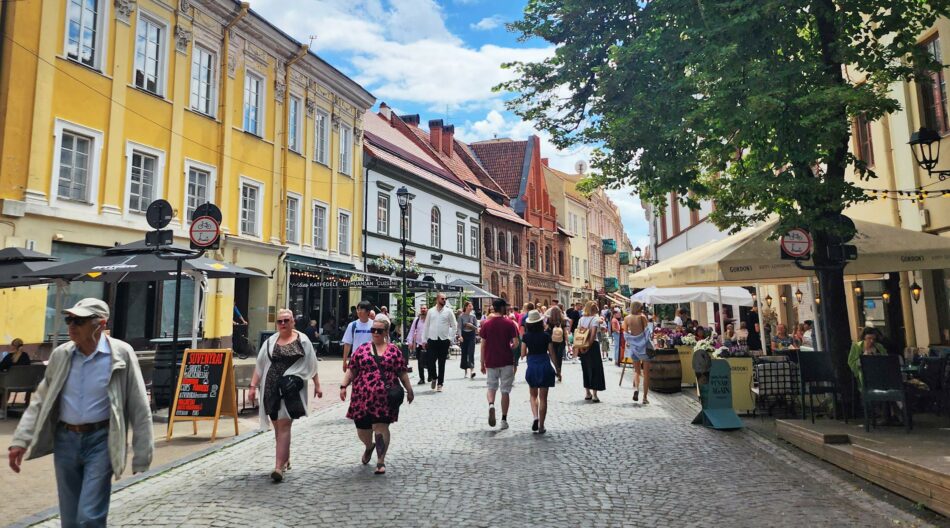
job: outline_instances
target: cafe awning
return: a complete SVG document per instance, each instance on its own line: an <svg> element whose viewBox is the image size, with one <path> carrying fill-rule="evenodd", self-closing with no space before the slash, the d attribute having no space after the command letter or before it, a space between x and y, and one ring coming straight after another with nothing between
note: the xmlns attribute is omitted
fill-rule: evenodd
<svg viewBox="0 0 950 528"><path fill-rule="evenodd" d="M665 288L649 287L633 295L633 300L649 304L674 304L692 302L721 302L727 305L752 306L753 300L750 292L744 288L735 286L711 287L699 287L671 288Z"/></svg>
<svg viewBox="0 0 950 528"><path fill-rule="evenodd" d="M457 279L450 282L449 285L456 286L462 288L462 293L472 299L480 299L478 298L493 299L498 297L498 296L464 279Z"/></svg>
<svg viewBox="0 0 950 528"><path fill-rule="evenodd" d="M713 241L678 255L631 275L631 285L638 287L672 287L689 285L742 284L799 281L813 276L815 272L798 268L793 261L781 259L778 240L769 240L778 220L772 220L717 241ZM851 243L857 247L858 259L848 263L844 270L845 275L864 275L916 270L950 268L950 238L864 221L854 220L857 232Z"/></svg>

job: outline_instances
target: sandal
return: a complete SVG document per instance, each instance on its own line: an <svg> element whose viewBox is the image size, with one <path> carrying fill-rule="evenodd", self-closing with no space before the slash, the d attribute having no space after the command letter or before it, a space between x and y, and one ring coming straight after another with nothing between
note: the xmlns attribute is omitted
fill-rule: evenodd
<svg viewBox="0 0 950 528"><path fill-rule="evenodd" d="M633 396L633 401L638 401L639 391L637 390L635 390Z"/></svg>
<svg viewBox="0 0 950 528"><path fill-rule="evenodd" d="M642 403L643 404L645 405L650 403L645 397Z"/></svg>
<svg viewBox="0 0 950 528"><path fill-rule="evenodd" d="M386 473L385 464L383 463L377 463L375 472L373 473L376 475L382 475Z"/></svg>
<svg viewBox="0 0 950 528"><path fill-rule="evenodd" d="M588 400L592 400L592 395L589 394L583 399Z"/></svg>
<svg viewBox="0 0 950 528"><path fill-rule="evenodd" d="M592 401L592 403L599 403L602 401L598 398L594 398Z"/></svg>
<svg viewBox="0 0 950 528"><path fill-rule="evenodd" d="M282 471L276 470L274 470L271 474L270 476L274 483L280 483L283 479L283 475Z"/></svg>
<svg viewBox="0 0 950 528"><path fill-rule="evenodd" d="M366 448L360 462L364 465L365 465L369 463L372 456L372 454L375 448L375 445Z"/></svg>

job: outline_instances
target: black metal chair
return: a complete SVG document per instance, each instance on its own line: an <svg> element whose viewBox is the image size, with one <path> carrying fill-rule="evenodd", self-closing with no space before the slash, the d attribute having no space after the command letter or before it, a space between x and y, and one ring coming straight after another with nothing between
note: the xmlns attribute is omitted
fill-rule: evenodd
<svg viewBox="0 0 950 528"><path fill-rule="evenodd" d="M815 423L814 402L814 396L820 394L832 394L833 410L835 418L839 417L838 398L838 390L836 378L830 355L825 352L814 352L798 351L800 380L799 387L804 420L805 398L806 394L808 395L811 423ZM847 422L847 415L844 420Z"/></svg>
<svg viewBox="0 0 950 528"><path fill-rule="evenodd" d="M907 395L900 369L900 361L897 356L889 355L861 355L860 362L863 378L862 399L865 417L865 431L868 432L874 423L873 404L879 402L896 402L902 404L904 423L907 433L912 429L912 418L907 399Z"/></svg>
<svg viewBox="0 0 950 528"><path fill-rule="evenodd" d="M935 407L938 415L942 413L947 406L947 388L945 385L945 380L948 358L946 357L923 357L920 362L917 378L927 385L928 390L920 392L917 396L924 409L928 411Z"/></svg>

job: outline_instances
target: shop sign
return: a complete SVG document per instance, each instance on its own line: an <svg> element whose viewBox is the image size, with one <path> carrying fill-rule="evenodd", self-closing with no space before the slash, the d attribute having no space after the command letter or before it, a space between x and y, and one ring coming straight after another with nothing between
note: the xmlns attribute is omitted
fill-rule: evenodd
<svg viewBox="0 0 950 528"><path fill-rule="evenodd" d="M742 423L733 408L732 385L732 373L729 363L723 359L713 359L707 382L700 385L700 391L702 406L702 410L691 423L699 424L716 429L737 429L742 427Z"/></svg>

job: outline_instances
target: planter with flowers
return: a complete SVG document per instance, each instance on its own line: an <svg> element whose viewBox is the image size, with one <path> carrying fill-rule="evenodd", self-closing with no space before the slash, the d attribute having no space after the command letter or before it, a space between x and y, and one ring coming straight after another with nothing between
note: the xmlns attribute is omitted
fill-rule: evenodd
<svg viewBox="0 0 950 528"><path fill-rule="evenodd" d="M392 275L396 270L401 269L401 265L393 258L384 254L368 262L366 268L368 272L385 275Z"/></svg>

